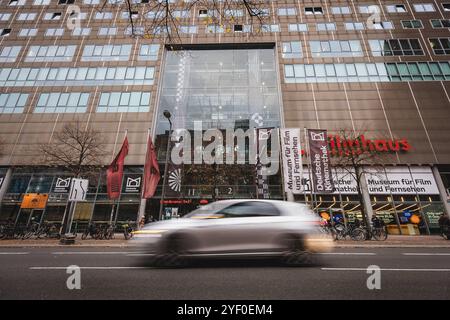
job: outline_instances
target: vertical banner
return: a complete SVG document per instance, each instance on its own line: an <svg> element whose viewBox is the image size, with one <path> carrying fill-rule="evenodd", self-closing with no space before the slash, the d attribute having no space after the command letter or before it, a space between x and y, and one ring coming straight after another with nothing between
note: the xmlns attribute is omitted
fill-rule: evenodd
<svg viewBox="0 0 450 320"><path fill-rule="evenodd" d="M301 132L299 128L286 128L284 129L280 129L282 162L283 166L284 188L284 192L290 192L293 194L300 194L303 192L302 177L303 179L300 138Z"/></svg>
<svg viewBox="0 0 450 320"><path fill-rule="evenodd" d="M330 153L328 147L327 131L318 129L307 129L309 148L309 152L313 182L314 192L319 193L333 193L334 189L330 161Z"/></svg>
<svg viewBox="0 0 450 320"><path fill-rule="evenodd" d="M270 195L267 175L266 174L265 166L261 162L261 155L263 152L267 152L268 143L272 133L272 129L259 128L255 128L256 133L255 137L257 145L256 174L257 198L265 199L269 199Z"/></svg>

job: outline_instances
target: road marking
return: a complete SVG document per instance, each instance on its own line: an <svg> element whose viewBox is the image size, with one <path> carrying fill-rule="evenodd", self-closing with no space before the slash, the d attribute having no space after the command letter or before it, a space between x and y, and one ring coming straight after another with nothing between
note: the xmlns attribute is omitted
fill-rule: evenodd
<svg viewBox="0 0 450 320"><path fill-rule="evenodd" d="M402 253L402 255L409 256L450 256L450 253Z"/></svg>
<svg viewBox="0 0 450 320"><path fill-rule="evenodd" d="M381 271L391 271L420 272L450 272L450 269L418 269L398 268L380 268ZM328 271L367 271L367 268L321 268L321 270Z"/></svg>
<svg viewBox="0 0 450 320"><path fill-rule="evenodd" d="M25 255L29 254L29 252L0 252L0 255Z"/></svg>
<svg viewBox="0 0 450 320"><path fill-rule="evenodd" d="M325 255L372 255L370 256L375 255L377 254L375 253L357 252L332 252L328 253L320 253L318 254Z"/></svg>
<svg viewBox="0 0 450 320"><path fill-rule="evenodd" d="M67 252L54 252L51 254L58 255L113 255L122 254L126 255L127 254L132 254L136 252L97 252L89 251L81 252L69 251Z"/></svg>
<svg viewBox="0 0 450 320"><path fill-rule="evenodd" d="M99 270L116 270L135 269L151 269L151 267L80 267L80 269ZM68 268L66 267L31 267L28 269L33 270L65 270Z"/></svg>

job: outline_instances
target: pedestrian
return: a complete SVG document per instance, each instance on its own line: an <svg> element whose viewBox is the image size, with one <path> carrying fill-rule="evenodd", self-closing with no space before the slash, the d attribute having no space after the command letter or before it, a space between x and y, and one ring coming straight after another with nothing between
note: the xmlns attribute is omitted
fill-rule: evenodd
<svg viewBox="0 0 450 320"><path fill-rule="evenodd" d="M446 213L442 213L438 221L439 226L441 235L445 238L445 239L450 240L450 220L447 214Z"/></svg>
<svg viewBox="0 0 450 320"><path fill-rule="evenodd" d="M139 225L139 229L142 229L144 227L145 223L145 217L142 217L140 220Z"/></svg>

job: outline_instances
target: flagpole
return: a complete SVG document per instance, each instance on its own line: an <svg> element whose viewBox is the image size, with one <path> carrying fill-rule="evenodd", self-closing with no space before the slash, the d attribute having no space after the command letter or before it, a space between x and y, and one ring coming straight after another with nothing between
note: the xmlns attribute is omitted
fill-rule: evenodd
<svg viewBox="0 0 450 320"><path fill-rule="evenodd" d="M115 210L117 206L117 199L113 199L113 202L111 211L109 224L111 225L113 220L114 215L116 210ZM122 190L123 180L123 174L122 177L119 190L119 198L120 198ZM128 129L125 129L125 133L124 136L123 141L126 139L128 131Z"/></svg>
<svg viewBox="0 0 450 320"><path fill-rule="evenodd" d="M144 199L145 188L144 190L144 188L146 185L144 181L145 177L144 178L145 168L145 164L148 158L148 154L149 152L148 148L150 136L151 129L149 128L148 128L146 144L146 150L144 164L144 168L141 185L141 190L140 205L138 214L137 221L136 220L138 226L141 219L145 216L146 202L147 199Z"/></svg>

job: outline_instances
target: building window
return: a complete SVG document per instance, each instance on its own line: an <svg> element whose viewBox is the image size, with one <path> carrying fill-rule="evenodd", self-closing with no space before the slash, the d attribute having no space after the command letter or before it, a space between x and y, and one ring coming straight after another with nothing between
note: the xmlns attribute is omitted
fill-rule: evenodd
<svg viewBox="0 0 450 320"><path fill-rule="evenodd" d="M424 4L413 4L414 10L417 12L435 12L435 9L433 5L434 4L428 3Z"/></svg>
<svg viewBox="0 0 450 320"><path fill-rule="evenodd" d="M141 36L144 35L144 27L140 27L136 26L137 27L127 27L124 31L124 35L137 35ZM157 33L156 30L155 28L155 33Z"/></svg>
<svg viewBox="0 0 450 320"><path fill-rule="evenodd" d="M445 55L450 54L450 43L449 38L430 38L429 41L435 55Z"/></svg>
<svg viewBox="0 0 450 320"><path fill-rule="evenodd" d="M435 19L431 19L430 22L433 28L450 28L450 20L442 19L443 20Z"/></svg>
<svg viewBox="0 0 450 320"><path fill-rule="evenodd" d="M346 6L341 6L343 7L331 7L331 10L332 14L351 14L351 10L350 7Z"/></svg>
<svg viewBox="0 0 450 320"><path fill-rule="evenodd" d="M283 42L282 45L282 57L286 59L298 58L302 58L302 49L301 42L299 41L293 41L289 42Z"/></svg>
<svg viewBox="0 0 450 320"><path fill-rule="evenodd" d="M442 3L442 6L445 12L450 12L450 3Z"/></svg>
<svg viewBox="0 0 450 320"><path fill-rule="evenodd" d="M50 4L50 0L34 0L33 5L48 5Z"/></svg>
<svg viewBox="0 0 450 320"><path fill-rule="evenodd" d="M241 24L237 25L234 25L233 30L235 32L242 32L243 30L243 25L239 25Z"/></svg>
<svg viewBox="0 0 450 320"><path fill-rule="evenodd" d="M83 3L89 5L98 5L100 2L100 0L83 0Z"/></svg>
<svg viewBox="0 0 450 320"><path fill-rule="evenodd" d="M123 19L130 19L130 12L128 11L124 11L126 12L122 12L121 17ZM131 11L131 19L138 19L139 15L138 11Z"/></svg>
<svg viewBox="0 0 450 320"><path fill-rule="evenodd" d="M74 2L74 0L58 0L58 4L73 4Z"/></svg>
<svg viewBox="0 0 450 320"><path fill-rule="evenodd" d="M405 6L400 4L396 5L387 5L386 8L389 13L406 13L407 11Z"/></svg>
<svg viewBox="0 0 450 320"><path fill-rule="evenodd" d="M31 46L25 59L25 62L53 62L51 61L65 62L72 61L76 49L76 45L70 45L66 46Z"/></svg>
<svg viewBox="0 0 450 320"><path fill-rule="evenodd" d="M189 34L196 34L197 32L197 26L193 25L194 26L180 26L179 31L180 29L180 33Z"/></svg>
<svg viewBox="0 0 450 320"><path fill-rule="evenodd" d="M99 20L107 20L112 19L113 15L113 13L111 12L96 12L95 15L94 19Z"/></svg>
<svg viewBox="0 0 450 320"><path fill-rule="evenodd" d="M401 22L404 29L419 29L423 28L423 26L421 20L402 20Z"/></svg>
<svg viewBox="0 0 450 320"><path fill-rule="evenodd" d="M150 112L150 92L112 92L110 93L101 93L99 103L97 108L97 112Z"/></svg>
<svg viewBox="0 0 450 320"><path fill-rule="evenodd" d="M279 25L275 24L271 24L273 25L262 25L261 28L261 32L280 32L280 28Z"/></svg>
<svg viewBox="0 0 450 320"><path fill-rule="evenodd" d="M365 28L364 23L360 22L345 22L344 25L346 30L364 30Z"/></svg>
<svg viewBox="0 0 450 320"><path fill-rule="evenodd" d="M388 30L393 29L393 23L389 21L383 21L381 22L374 22L373 25L373 29L378 30Z"/></svg>
<svg viewBox="0 0 450 320"><path fill-rule="evenodd" d="M82 54L81 61L128 61L132 46L131 44L127 45L87 45L85 46Z"/></svg>
<svg viewBox="0 0 450 320"><path fill-rule="evenodd" d="M305 15L321 15L323 14L323 10L322 7L305 7L304 10Z"/></svg>
<svg viewBox="0 0 450 320"><path fill-rule="evenodd" d="M201 9L200 8L198 16L201 18L211 17L215 17L219 16L219 15L217 10L213 10Z"/></svg>
<svg viewBox="0 0 450 320"><path fill-rule="evenodd" d="M0 36L9 36L11 32L11 29L7 28L8 29L0 29Z"/></svg>
<svg viewBox="0 0 450 320"><path fill-rule="evenodd" d="M206 33L224 33L224 29L223 26L219 25L208 25L206 28Z"/></svg>
<svg viewBox="0 0 450 320"><path fill-rule="evenodd" d="M9 46L1 48L0 55L0 62L3 63L8 63L15 62L18 55L22 47L20 46Z"/></svg>
<svg viewBox="0 0 450 320"><path fill-rule="evenodd" d="M37 15L36 13L21 13L17 18L18 21L31 21L35 19Z"/></svg>
<svg viewBox="0 0 450 320"><path fill-rule="evenodd" d="M0 95L0 113L23 113L24 109L26 103L28 98L28 94L14 93L3 93L1 94Z"/></svg>
<svg viewBox="0 0 450 320"><path fill-rule="evenodd" d="M422 48L418 39L390 39L386 40L368 40L373 56L400 56L405 55L409 56L414 55L424 55Z"/></svg>
<svg viewBox="0 0 450 320"><path fill-rule="evenodd" d="M155 11L151 11L147 13L146 16L147 19L161 19L165 17L165 12L163 11L159 11L153 12Z"/></svg>
<svg viewBox="0 0 450 320"><path fill-rule="evenodd" d="M24 6L26 2L26 0L10 0L8 5L11 6Z"/></svg>
<svg viewBox="0 0 450 320"><path fill-rule="evenodd" d="M91 28L78 28L78 27L73 29L72 34L74 36L88 36L90 33L91 32Z"/></svg>
<svg viewBox="0 0 450 320"><path fill-rule="evenodd" d="M244 16L243 10L233 9L227 9L224 11L224 15L226 16L233 17L240 17Z"/></svg>
<svg viewBox="0 0 450 320"><path fill-rule="evenodd" d="M145 61L156 61L158 57L159 48L159 44L143 45L145 44L141 45L139 53L138 60Z"/></svg>
<svg viewBox="0 0 450 320"><path fill-rule="evenodd" d="M288 27L288 31L291 32L307 32L308 30L308 25L306 24L289 24Z"/></svg>
<svg viewBox="0 0 450 320"><path fill-rule="evenodd" d="M336 29L336 24L334 23L317 23L316 26L316 30L319 31L335 31Z"/></svg>
<svg viewBox="0 0 450 320"><path fill-rule="evenodd" d="M101 27L98 32L98 35L103 36L109 36L116 35L117 33L117 28L115 27L107 28L109 27Z"/></svg>
<svg viewBox="0 0 450 320"><path fill-rule="evenodd" d="M39 99L33 113L82 113L86 112L89 98L89 93L72 92L72 93L41 93Z"/></svg>
<svg viewBox="0 0 450 320"><path fill-rule="evenodd" d="M0 21L8 21L10 19L11 15L10 13L0 13Z"/></svg>
<svg viewBox="0 0 450 320"><path fill-rule="evenodd" d="M45 36L62 36L64 32L64 29L62 28L50 28L46 30Z"/></svg>
<svg viewBox="0 0 450 320"><path fill-rule="evenodd" d="M55 20L60 20L62 15L61 12L55 12L53 13L47 13L45 14L43 19L46 20L52 20L57 21Z"/></svg>
<svg viewBox="0 0 450 320"><path fill-rule="evenodd" d="M189 10L174 10L172 14L174 16L172 17L179 18L188 18L190 17L190 13Z"/></svg>
<svg viewBox="0 0 450 320"><path fill-rule="evenodd" d="M38 29L34 28L27 29L29 28L23 28L25 29L21 29L18 35L20 37L29 37L36 36L37 34Z"/></svg>
<svg viewBox="0 0 450 320"><path fill-rule="evenodd" d="M278 8L277 13L280 16L287 16L296 15L296 9L294 8Z"/></svg>
<svg viewBox="0 0 450 320"><path fill-rule="evenodd" d="M312 57L318 57L322 58L329 57L348 57L363 56L363 53L360 42L359 40L343 40L339 41L310 41L310 45Z"/></svg>

